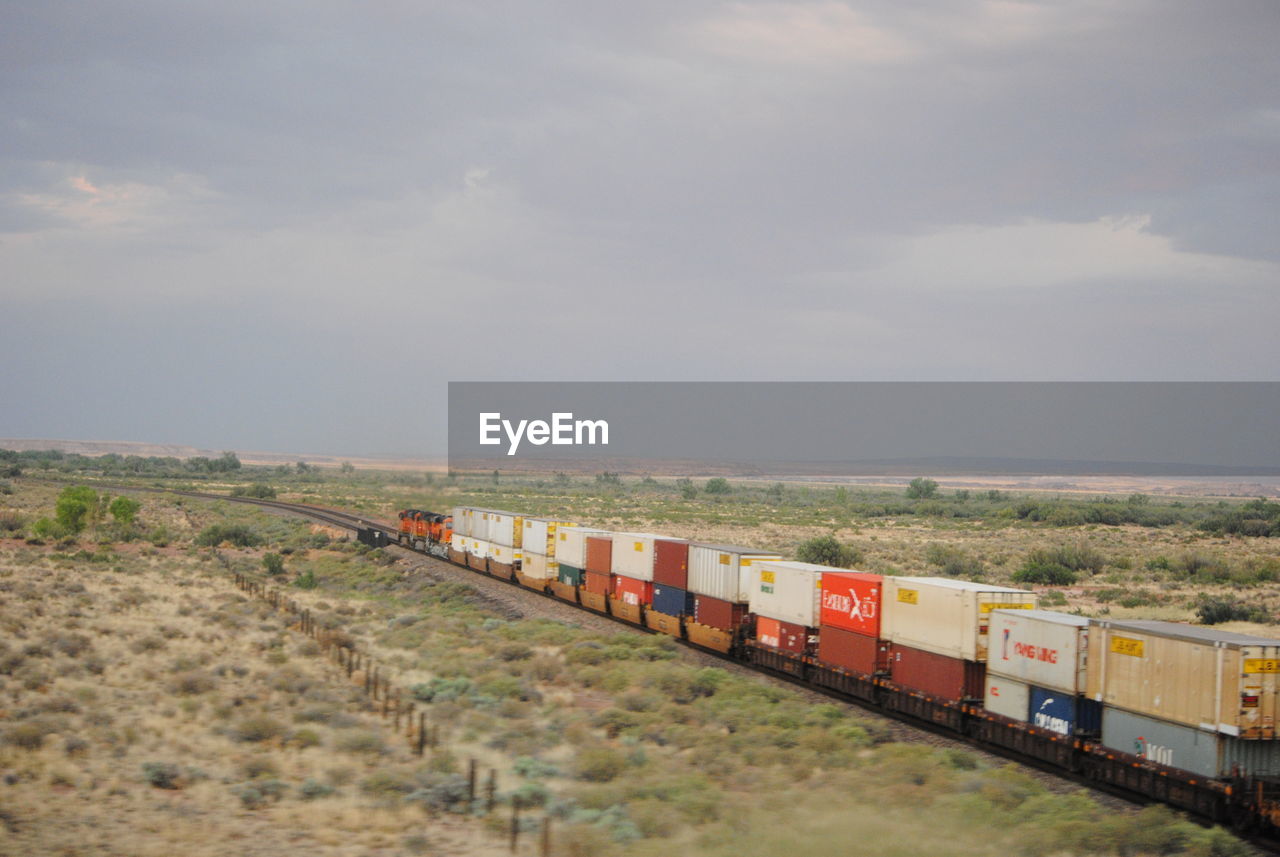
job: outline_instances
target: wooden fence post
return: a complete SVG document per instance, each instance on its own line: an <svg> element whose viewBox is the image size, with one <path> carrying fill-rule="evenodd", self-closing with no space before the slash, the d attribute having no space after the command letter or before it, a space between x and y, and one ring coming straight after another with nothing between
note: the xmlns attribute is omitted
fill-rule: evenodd
<svg viewBox="0 0 1280 857"><path fill-rule="evenodd" d="M419 712L418 725L418 735L416 749L416 755L421 756L424 754L424 748L426 741L426 730L425 711Z"/></svg>

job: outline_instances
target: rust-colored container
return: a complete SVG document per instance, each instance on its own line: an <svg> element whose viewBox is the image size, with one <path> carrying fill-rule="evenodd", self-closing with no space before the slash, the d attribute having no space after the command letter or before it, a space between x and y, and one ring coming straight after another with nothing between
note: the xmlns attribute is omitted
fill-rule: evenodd
<svg viewBox="0 0 1280 857"><path fill-rule="evenodd" d="M690 642L703 647L724 653L728 653L733 646L734 636L731 632L695 622L690 621L685 623L686 635Z"/></svg>
<svg viewBox="0 0 1280 857"><path fill-rule="evenodd" d="M889 665L889 644L873 637L824 624L819 630L818 659L826 664L852 672L870 675L880 672L887 672Z"/></svg>
<svg viewBox="0 0 1280 857"><path fill-rule="evenodd" d="M780 648L781 644L781 621L767 617L757 617L756 624L756 641L760 644L774 648Z"/></svg>
<svg viewBox="0 0 1280 857"><path fill-rule="evenodd" d="M681 589L687 589L689 542L670 540L655 540L654 582L671 586Z"/></svg>
<svg viewBox="0 0 1280 857"><path fill-rule="evenodd" d="M610 596L610 612L613 616L638 625L643 624L643 614L644 610L642 606L638 604L633 604L622 600L616 597Z"/></svg>
<svg viewBox="0 0 1280 857"><path fill-rule="evenodd" d="M756 617L756 640L761 644L792 653L802 654L806 651L808 636L808 629L800 625L766 617Z"/></svg>
<svg viewBox="0 0 1280 857"><path fill-rule="evenodd" d="M601 613L608 613L608 595L601 593L589 592L585 587L579 587L579 593L580 601L583 606Z"/></svg>
<svg viewBox="0 0 1280 857"><path fill-rule="evenodd" d="M653 600L653 584L649 582L627 577L622 575L612 575L612 596L623 603L634 605L651 605Z"/></svg>
<svg viewBox="0 0 1280 857"><path fill-rule="evenodd" d="M978 700L983 699L985 688L985 664L951 657L895 644L891 652L891 677L893 682L901 686L951 700L971 699Z"/></svg>
<svg viewBox="0 0 1280 857"><path fill-rule="evenodd" d="M580 587L570 584L564 583L557 579L549 579L547 582L548 589L557 597L572 603L579 603L578 591Z"/></svg>
<svg viewBox="0 0 1280 857"><path fill-rule="evenodd" d="M682 625L679 617L657 612L651 609L646 609L644 613L644 623L648 628L678 637L682 636Z"/></svg>
<svg viewBox="0 0 1280 857"><path fill-rule="evenodd" d="M590 536L585 539L585 571L602 573L608 576L612 570L612 551L613 545L612 536L599 537L595 536Z"/></svg>
<svg viewBox="0 0 1280 857"><path fill-rule="evenodd" d="M584 576L584 580L583 587L586 592L606 596L610 593L611 585L611 575L607 573L599 573L592 571L587 571Z"/></svg>
<svg viewBox="0 0 1280 857"><path fill-rule="evenodd" d="M697 623L725 631L732 631L741 625L745 617L747 608L745 604L738 604L707 596L697 595L695 599L695 619Z"/></svg>
<svg viewBox="0 0 1280 857"><path fill-rule="evenodd" d="M880 637L881 592L883 584L881 575L842 571L822 573L821 612L821 626L826 627L832 626L876 638Z"/></svg>

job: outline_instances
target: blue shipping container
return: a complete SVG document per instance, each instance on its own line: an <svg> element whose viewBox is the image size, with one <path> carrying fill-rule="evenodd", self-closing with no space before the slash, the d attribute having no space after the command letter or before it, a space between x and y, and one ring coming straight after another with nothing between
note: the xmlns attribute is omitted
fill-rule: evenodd
<svg viewBox="0 0 1280 857"><path fill-rule="evenodd" d="M654 584L652 609L657 612L672 616L692 616L694 612L694 593L668 585Z"/></svg>
<svg viewBox="0 0 1280 857"><path fill-rule="evenodd" d="M1101 729L1101 707L1097 702L1069 693L1032 686L1030 698L1030 724L1066 736L1080 733L1097 734Z"/></svg>

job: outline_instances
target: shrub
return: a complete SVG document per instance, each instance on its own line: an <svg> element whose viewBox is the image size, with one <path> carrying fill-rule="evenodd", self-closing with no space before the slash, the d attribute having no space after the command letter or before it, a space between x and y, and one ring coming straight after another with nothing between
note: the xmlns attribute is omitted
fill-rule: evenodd
<svg viewBox="0 0 1280 857"><path fill-rule="evenodd" d="M922 477L917 477L910 482L906 492L906 497L913 499L927 499L936 496L938 489L938 483L934 480Z"/></svg>
<svg viewBox="0 0 1280 857"><path fill-rule="evenodd" d="M270 576L278 576L283 574L285 570L283 557L277 553L266 553L261 560L266 574Z"/></svg>
<svg viewBox="0 0 1280 857"><path fill-rule="evenodd" d="M841 543L832 535L813 537L800 544L796 551L796 556L799 561L842 568L851 568L861 563L863 559L861 552L853 546Z"/></svg>
<svg viewBox="0 0 1280 857"><path fill-rule="evenodd" d="M232 735L235 739L243 742L252 743L264 742L284 735L286 730L283 724L268 715L257 715L244 720L233 730Z"/></svg>
<svg viewBox="0 0 1280 857"><path fill-rule="evenodd" d="M417 803L432 812L448 811L467 812L471 809L467 804L468 782L466 777L455 774L432 773L423 778L423 785L406 796L405 801Z"/></svg>
<svg viewBox="0 0 1280 857"><path fill-rule="evenodd" d="M4 734L5 743L26 750L38 750L43 746L45 738L52 730L48 725L40 721L31 721L11 726Z"/></svg>
<svg viewBox="0 0 1280 857"><path fill-rule="evenodd" d="M590 782L610 782L622 773L626 765L626 760L622 754L614 750L607 748L592 747L583 750L578 754L575 767L578 778Z"/></svg>
<svg viewBox="0 0 1280 857"><path fill-rule="evenodd" d="M175 790L180 788L179 782L181 775L180 769L175 764L163 762L148 762L142 764L143 777L153 787L162 789Z"/></svg>
<svg viewBox="0 0 1280 857"><path fill-rule="evenodd" d="M141 505L137 500L124 496L118 496L109 505L108 510L117 523L123 526L128 526L133 524L138 513L141 509Z"/></svg>
<svg viewBox="0 0 1280 857"><path fill-rule="evenodd" d="M724 495L731 492L731 487L728 481L723 477L714 477L709 479L704 487L704 491L708 494L713 495Z"/></svg>
<svg viewBox="0 0 1280 857"><path fill-rule="evenodd" d="M1012 574L1011 578L1014 582L1033 585L1037 584L1059 586L1070 585L1076 582L1078 578L1077 574L1069 568L1055 563L1041 564L1028 560L1026 565Z"/></svg>
<svg viewBox="0 0 1280 857"><path fill-rule="evenodd" d="M339 736L334 745L339 751L353 753L380 753L384 751L385 747L382 736L378 733L373 731L355 730Z"/></svg>
<svg viewBox="0 0 1280 857"><path fill-rule="evenodd" d="M187 696L205 693L213 689L216 685L214 678L203 671L194 670L180 673L171 680L170 687L173 693Z"/></svg>
<svg viewBox="0 0 1280 857"><path fill-rule="evenodd" d="M276 490L269 485L261 483L255 483L249 486L237 486L231 492L231 496L236 496L249 497L261 499L274 499L277 495Z"/></svg>
<svg viewBox="0 0 1280 857"><path fill-rule="evenodd" d="M1265 608L1245 604L1231 597L1220 597L1216 598L1207 598L1200 603L1196 610L1199 624L1212 625L1232 621L1268 622L1270 617Z"/></svg>
<svg viewBox="0 0 1280 857"><path fill-rule="evenodd" d="M252 547L260 543L261 539L252 529L245 525L221 524L215 524L207 527L196 537L195 544L199 546L215 547L225 542L240 547Z"/></svg>
<svg viewBox="0 0 1280 857"><path fill-rule="evenodd" d="M321 782L313 778L307 778L299 788L299 794L302 799L309 801L333 795L335 791L334 787Z"/></svg>
<svg viewBox="0 0 1280 857"><path fill-rule="evenodd" d="M929 564L937 566L944 575L969 579L975 579L981 577L984 570L982 561L970 555L963 549L938 543L932 543L926 550L926 560Z"/></svg>

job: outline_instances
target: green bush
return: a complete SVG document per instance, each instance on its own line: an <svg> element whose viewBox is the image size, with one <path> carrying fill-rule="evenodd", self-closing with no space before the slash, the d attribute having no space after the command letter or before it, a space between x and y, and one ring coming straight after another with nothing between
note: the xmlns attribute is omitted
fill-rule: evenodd
<svg viewBox="0 0 1280 857"><path fill-rule="evenodd" d="M195 542L198 546L215 547L225 542L240 547L251 547L260 544L261 539L252 529L245 525L233 524L215 524L207 527L197 536Z"/></svg>
<svg viewBox="0 0 1280 857"><path fill-rule="evenodd" d="M928 499L936 496L938 489L938 483L934 480L922 477L917 477L910 482L906 492L906 497L913 499Z"/></svg>
<svg viewBox="0 0 1280 857"><path fill-rule="evenodd" d="M832 534L812 538L801 543L796 550L796 556L799 561L841 568L852 568L864 561L862 554L856 547L839 542Z"/></svg>
<svg viewBox="0 0 1280 857"><path fill-rule="evenodd" d="M708 480L704 488L705 493L712 495L724 495L731 492L731 487L728 481L722 477L715 477Z"/></svg>
<svg viewBox="0 0 1280 857"><path fill-rule="evenodd" d="M260 483L255 483L249 486L238 486L232 490L231 496L237 496L264 499L275 499L277 495L276 489L268 485Z"/></svg>
<svg viewBox="0 0 1280 857"><path fill-rule="evenodd" d="M264 742L284 735L286 731L285 727L282 723L267 715L258 715L247 718L239 723L232 731L232 737L240 741L250 743Z"/></svg>
<svg viewBox="0 0 1280 857"><path fill-rule="evenodd" d="M1213 625L1231 621L1268 622L1271 616L1264 607L1247 605L1231 597L1218 597L1204 599L1196 608L1197 617L1200 624Z"/></svg>
<svg viewBox="0 0 1280 857"><path fill-rule="evenodd" d="M580 751L577 757L575 766L577 778L591 782L610 782L620 775L626 767L626 759L622 754L610 748L592 747Z"/></svg>
<svg viewBox="0 0 1280 857"><path fill-rule="evenodd" d="M266 574L270 576L278 576L283 574L285 570L284 561L283 557L277 553L265 553L262 559L262 563Z"/></svg>
<svg viewBox="0 0 1280 857"><path fill-rule="evenodd" d="M971 580L980 578L983 574L984 568L981 560L968 554L964 549L939 543L932 543L926 550L926 561L930 564L938 567L943 575Z"/></svg>
<svg viewBox="0 0 1280 857"><path fill-rule="evenodd" d="M148 762L141 765L145 780L153 787L168 790L175 790L179 788L179 781L181 774L179 767L175 764L162 762Z"/></svg>

